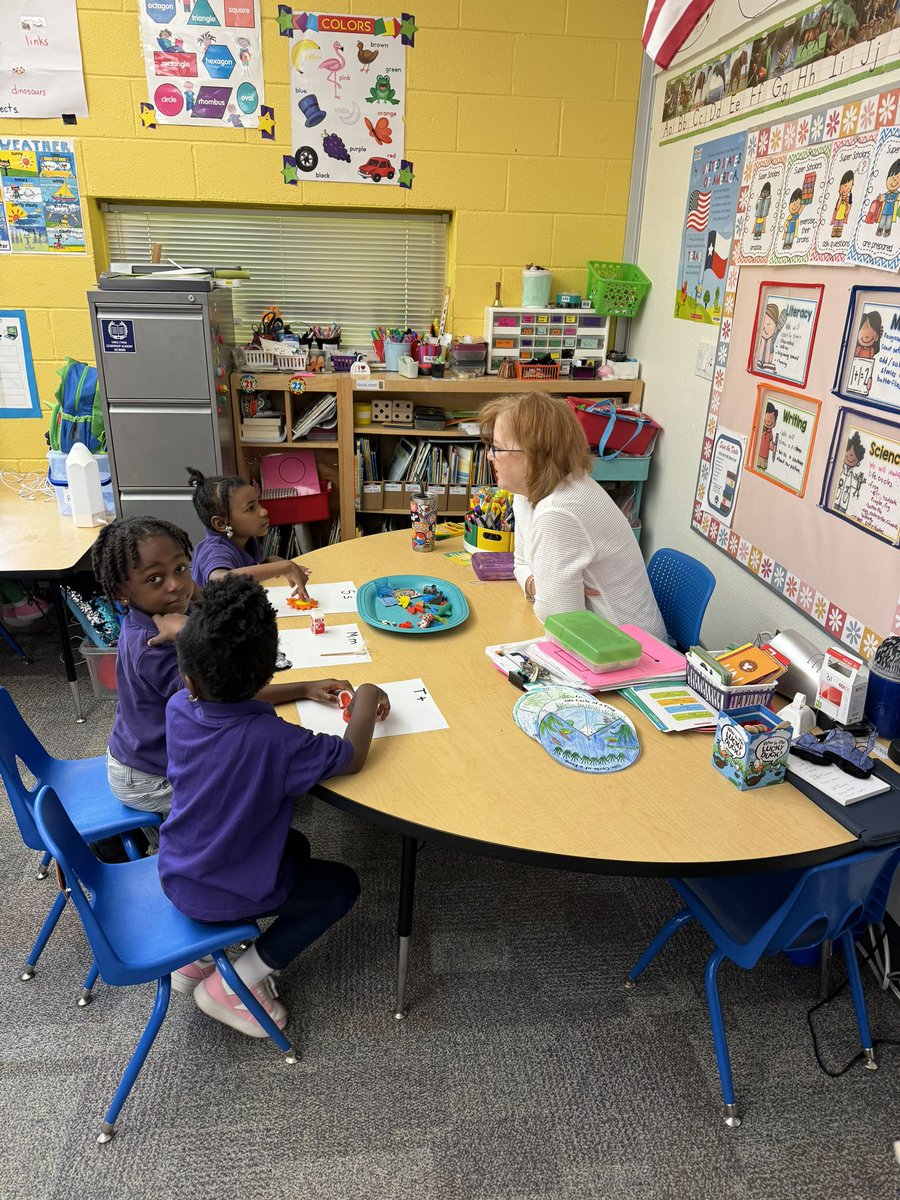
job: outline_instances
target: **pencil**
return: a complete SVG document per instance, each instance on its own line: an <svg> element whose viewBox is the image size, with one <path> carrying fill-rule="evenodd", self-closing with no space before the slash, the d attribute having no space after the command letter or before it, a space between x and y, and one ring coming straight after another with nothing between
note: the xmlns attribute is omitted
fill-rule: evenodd
<svg viewBox="0 0 900 1200"><path fill-rule="evenodd" d="M318 657L354 656L361 656L367 653L366 649L358 650L349 649L344 651L332 652L323 652Z"/></svg>

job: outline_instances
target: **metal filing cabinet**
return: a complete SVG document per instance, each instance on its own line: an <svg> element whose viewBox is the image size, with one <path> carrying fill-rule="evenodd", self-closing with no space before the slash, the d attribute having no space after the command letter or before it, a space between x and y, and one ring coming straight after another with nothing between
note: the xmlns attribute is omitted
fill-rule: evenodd
<svg viewBox="0 0 900 1200"><path fill-rule="evenodd" d="M233 474L235 469L234 436L227 382L234 324L229 290L202 290L205 285L192 280L191 290L160 290L159 284L141 286L137 281L126 290L102 288L88 293L117 515L151 514L183 527L196 543L204 532L195 513L185 468L190 465L207 474Z"/></svg>

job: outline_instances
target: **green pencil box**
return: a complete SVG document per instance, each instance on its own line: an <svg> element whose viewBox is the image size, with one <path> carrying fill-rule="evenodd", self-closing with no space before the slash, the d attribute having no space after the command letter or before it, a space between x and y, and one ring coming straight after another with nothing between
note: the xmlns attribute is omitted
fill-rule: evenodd
<svg viewBox="0 0 900 1200"><path fill-rule="evenodd" d="M640 642L605 619L590 611L583 611L548 616L544 625L548 639L570 653L594 671L600 673L636 666L641 657L642 649Z"/></svg>

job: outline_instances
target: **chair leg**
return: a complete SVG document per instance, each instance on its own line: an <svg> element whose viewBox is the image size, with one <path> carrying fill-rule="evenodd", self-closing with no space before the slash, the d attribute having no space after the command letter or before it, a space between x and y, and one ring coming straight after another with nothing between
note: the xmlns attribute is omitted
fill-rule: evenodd
<svg viewBox="0 0 900 1200"><path fill-rule="evenodd" d="M49 874L49 866L52 860L52 856L48 850L42 857L36 877L37 880L44 880Z"/></svg>
<svg viewBox="0 0 900 1200"><path fill-rule="evenodd" d="M627 989L635 988L637 979L640 975L659 953L674 934L681 926L694 919L689 910L685 909L674 916L664 925L644 952L630 972L625 985Z"/></svg>
<svg viewBox="0 0 900 1200"><path fill-rule="evenodd" d="M142 853L133 838L129 833L121 833L121 839L127 855L130 860L135 861L143 857Z"/></svg>
<svg viewBox="0 0 900 1200"><path fill-rule="evenodd" d="M214 951L212 956L220 973L233 991L239 995L242 1001L258 1022L266 1031L269 1037L285 1054L285 1061L290 1064L295 1064L299 1058L290 1042L237 974L224 951Z"/></svg>
<svg viewBox="0 0 900 1200"><path fill-rule="evenodd" d="M154 1005L150 1017L136 1048L127 1066L101 1124L101 1131L97 1138L98 1144L104 1144L110 1141L115 1133L115 1123L144 1063L166 1014L171 992L171 976L167 975L158 979Z"/></svg>
<svg viewBox="0 0 900 1200"><path fill-rule="evenodd" d="M708 960L705 972L706 993L714 1044L723 1096L725 1123L732 1128L737 1128L742 1123L736 1106L726 1037L717 987L717 972L725 956L723 951L717 949L713 951Z"/></svg>
<svg viewBox="0 0 900 1200"><path fill-rule="evenodd" d="M67 901L67 892L59 891L20 974L20 980L27 981L34 977L36 965L41 954L55 927Z"/></svg>
<svg viewBox="0 0 900 1200"><path fill-rule="evenodd" d="M878 1065L875 1059L872 1039L861 982L854 938L852 932L846 931L841 938L855 1014L864 1055L864 1065L866 1069L877 1070Z"/></svg>
<svg viewBox="0 0 900 1200"><path fill-rule="evenodd" d="M99 969L95 960L93 960L88 973L84 981L81 993L77 1002L77 1006L83 1008L91 1004L93 998L92 989L99 975Z"/></svg>

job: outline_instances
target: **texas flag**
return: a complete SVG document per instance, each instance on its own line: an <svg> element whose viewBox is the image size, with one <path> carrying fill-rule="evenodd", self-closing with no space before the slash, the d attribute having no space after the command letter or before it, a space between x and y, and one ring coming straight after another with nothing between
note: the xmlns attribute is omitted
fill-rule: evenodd
<svg viewBox="0 0 900 1200"><path fill-rule="evenodd" d="M707 243L705 259L705 269L710 269L717 278L724 278L727 267L730 248L730 239L721 237L715 230L710 230Z"/></svg>

